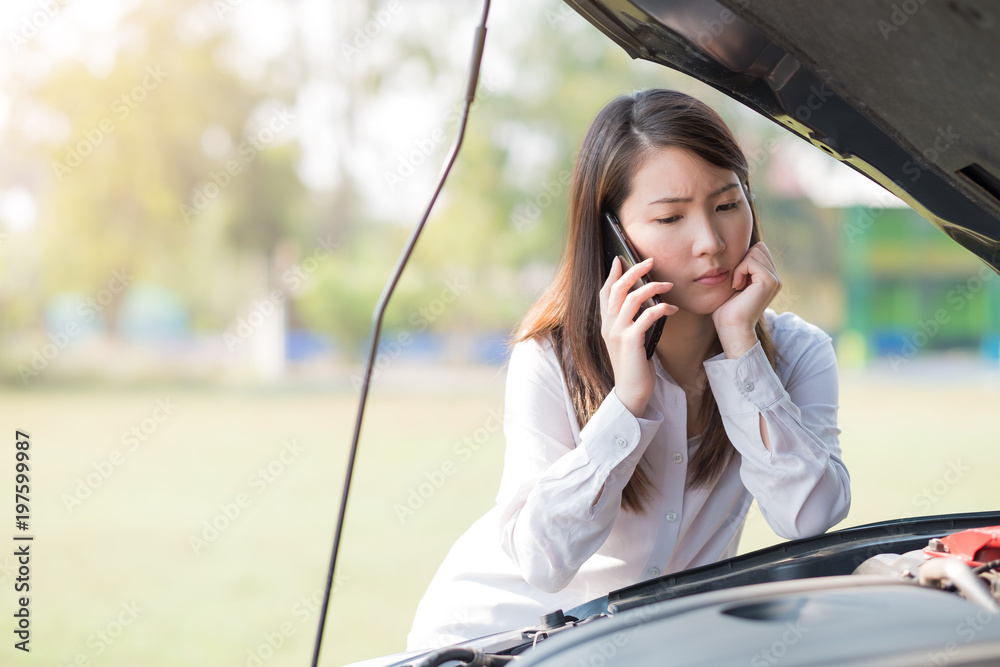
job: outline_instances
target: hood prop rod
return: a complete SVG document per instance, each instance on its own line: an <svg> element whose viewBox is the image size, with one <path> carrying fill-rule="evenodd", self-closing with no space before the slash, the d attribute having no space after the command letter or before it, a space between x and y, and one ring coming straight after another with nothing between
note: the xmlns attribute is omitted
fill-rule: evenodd
<svg viewBox="0 0 1000 667"><path fill-rule="evenodd" d="M474 46L460 123L454 143L450 150L428 205L418 225L413 229L376 306L373 316L368 354L342 494L338 518L335 530L332 552L311 665L317 667L319 658L345 517L348 498L358 446L361 426L373 368L376 356L384 313L404 268L407 263L456 158L463 141L470 109L475 96L486 35L486 22L489 11L490 0L485 0L481 20L475 32Z"/></svg>

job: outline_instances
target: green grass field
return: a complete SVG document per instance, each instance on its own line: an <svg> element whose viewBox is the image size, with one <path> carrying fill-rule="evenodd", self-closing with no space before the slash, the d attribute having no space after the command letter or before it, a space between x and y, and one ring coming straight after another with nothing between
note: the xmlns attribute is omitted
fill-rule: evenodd
<svg viewBox="0 0 1000 667"><path fill-rule="evenodd" d="M1 394L2 425L9 444L3 484L13 498L14 429L31 432L32 476L31 653L13 650L14 556L0 556L0 605L6 621L0 665L202 666L307 665L312 649L356 398L345 393L204 391L165 389L136 391L75 390ZM491 418L502 410L503 377L493 369L468 371L455 383L450 377L416 383L401 369L390 368L379 380L369 404L349 511L338 584L329 616L322 665L336 665L400 651L418 598L453 540L491 505L501 470L503 441ZM979 380L963 385L855 371L842 374L842 446L853 478L854 506L845 526L901 516L996 508L992 412L1000 397L996 380ZM779 541L755 511L747 522L743 552ZM174 407L170 416L154 408L167 399ZM123 435L135 426L144 440ZM7 509L14 536L12 501Z"/></svg>

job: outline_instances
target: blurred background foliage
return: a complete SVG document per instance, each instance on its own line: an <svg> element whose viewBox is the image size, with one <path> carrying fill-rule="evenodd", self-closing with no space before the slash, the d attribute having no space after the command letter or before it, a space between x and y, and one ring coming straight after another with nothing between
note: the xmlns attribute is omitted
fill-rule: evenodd
<svg viewBox="0 0 1000 667"><path fill-rule="evenodd" d="M12 56L0 62L0 335L0 380L20 387L84 374L91 379L235 378L294 382L304 363L336 385L360 358L376 300L411 227L420 218L455 132L478 5L427 0L337 3L314 0L121 0L116 3L12 4L3 16ZM511 329L550 279L561 252L569 174L585 130L599 108L615 95L655 86L679 89L705 99L729 121L748 155L759 214L786 286L773 307L797 312L845 341L838 349L848 366L876 356L917 352L910 339L953 287L976 273L975 261L888 194L712 89L670 70L631 59L577 15L554 0L534 3L521 0L494 7L479 89L462 152L386 315L386 336L412 335L404 353L496 363ZM1000 290L990 283L975 306L916 348L965 346L995 360L1000 320ZM899 256L914 256L948 271L918 284ZM123 289L111 289L116 272L129 278Z"/></svg>
<svg viewBox="0 0 1000 667"><path fill-rule="evenodd" d="M203 360L197 349L219 350L219 339L274 288L285 294L284 336L263 339L288 348L296 330L320 339L327 350L353 361L367 337L373 305L409 230L419 217L457 127L459 100L478 8L471 3L359 2L326 6L319 2L153 0L108 6L66 5L31 32L36 6L11 7L7 34L27 34L2 69L6 121L0 127L0 215L6 230L0 250L0 330L11 343L0 352L4 380L21 384L27 363L83 311L71 306L101 293L117 270L133 280L99 305L99 318L71 343L84 351L166 340ZM617 94L651 86L673 87L701 96L720 109L741 135L758 144L780 131L709 89L666 69L632 61L567 8L550 1L512 3L493 12L479 93L463 151L387 314L387 332L429 328L502 340L548 281L561 251L568 177L576 148L596 110ZM154 286L171 298L138 309L146 314L174 307L180 325L143 338L133 333L157 328L121 326L120 308L139 286ZM765 207L769 236L783 237L787 226L815 227L816 211ZM466 290L435 318L416 318L413 313L439 299L451 279ZM767 184L760 182L757 198L770 201ZM800 250L823 257L806 238ZM807 256L798 263L811 270L818 264ZM289 269L300 277L290 290Z"/></svg>

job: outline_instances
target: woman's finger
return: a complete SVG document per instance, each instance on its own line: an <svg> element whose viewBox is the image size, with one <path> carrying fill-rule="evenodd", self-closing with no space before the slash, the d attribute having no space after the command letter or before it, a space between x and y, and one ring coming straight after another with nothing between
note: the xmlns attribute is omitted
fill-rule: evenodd
<svg viewBox="0 0 1000 667"><path fill-rule="evenodd" d="M750 265L751 259L746 255L733 271L733 277L732 288L738 291L744 289L750 282L750 276L751 272Z"/></svg>
<svg viewBox="0 0 1000 667"><path fill-rule="evenodd" d="M628 322L633 320L644 302L656 296L668 292L673 288L673 283L667 282L651 282L640 287L627 294L620 310L620 316L628 318Z"/></svg>
<svg viewBox="0 0 1000 667"><path fill-rule="evenodd" d="M770 252L766 245L762 242L758 242L752 247L755 249L766 258L766 265L770 267L776 274L776 265Z"/></svg>
<svg viewBox="0 0 1000 667"><path fill-rule="evenodd" d="M679 310L678 306L666 303L662 303L648 308L641 313L634 323L637 329L641 330L644 334L656 321L662 317L671 315L675 313Z"/></svg>
<svg viewBox="0 0 1000 667"><path fill-rule="evenodd" d="M604 283L599 293L600 304L603 312L607 310L609 294L612 286L621 276L621 263L620 259L617 255L613 260L609 274Z"/></svg>
<svg viewBox="0 0 1000 667"><path fill-rule="evenodd" d="M608 305L610 310L620 310L623 302L632 287L638 282L640 278L651 270L652 266L652 259L648 259L635 265L621 275L619 279L614 282L609 293L609 298Z"/></svg>

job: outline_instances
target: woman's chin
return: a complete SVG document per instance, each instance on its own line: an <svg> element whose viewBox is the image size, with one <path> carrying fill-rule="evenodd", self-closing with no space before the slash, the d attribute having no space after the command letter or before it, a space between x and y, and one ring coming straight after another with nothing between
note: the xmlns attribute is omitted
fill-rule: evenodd
<svg viewBox="0 0 1000 667"><path fill-rule="evenodd" d="M701 316L710 316L730 298L732 292L729 294L721 294L716 296L710 295L705 295L700 298L694 299L684 299L682 303L675 303L680 310L692 315Z"/></svg>

